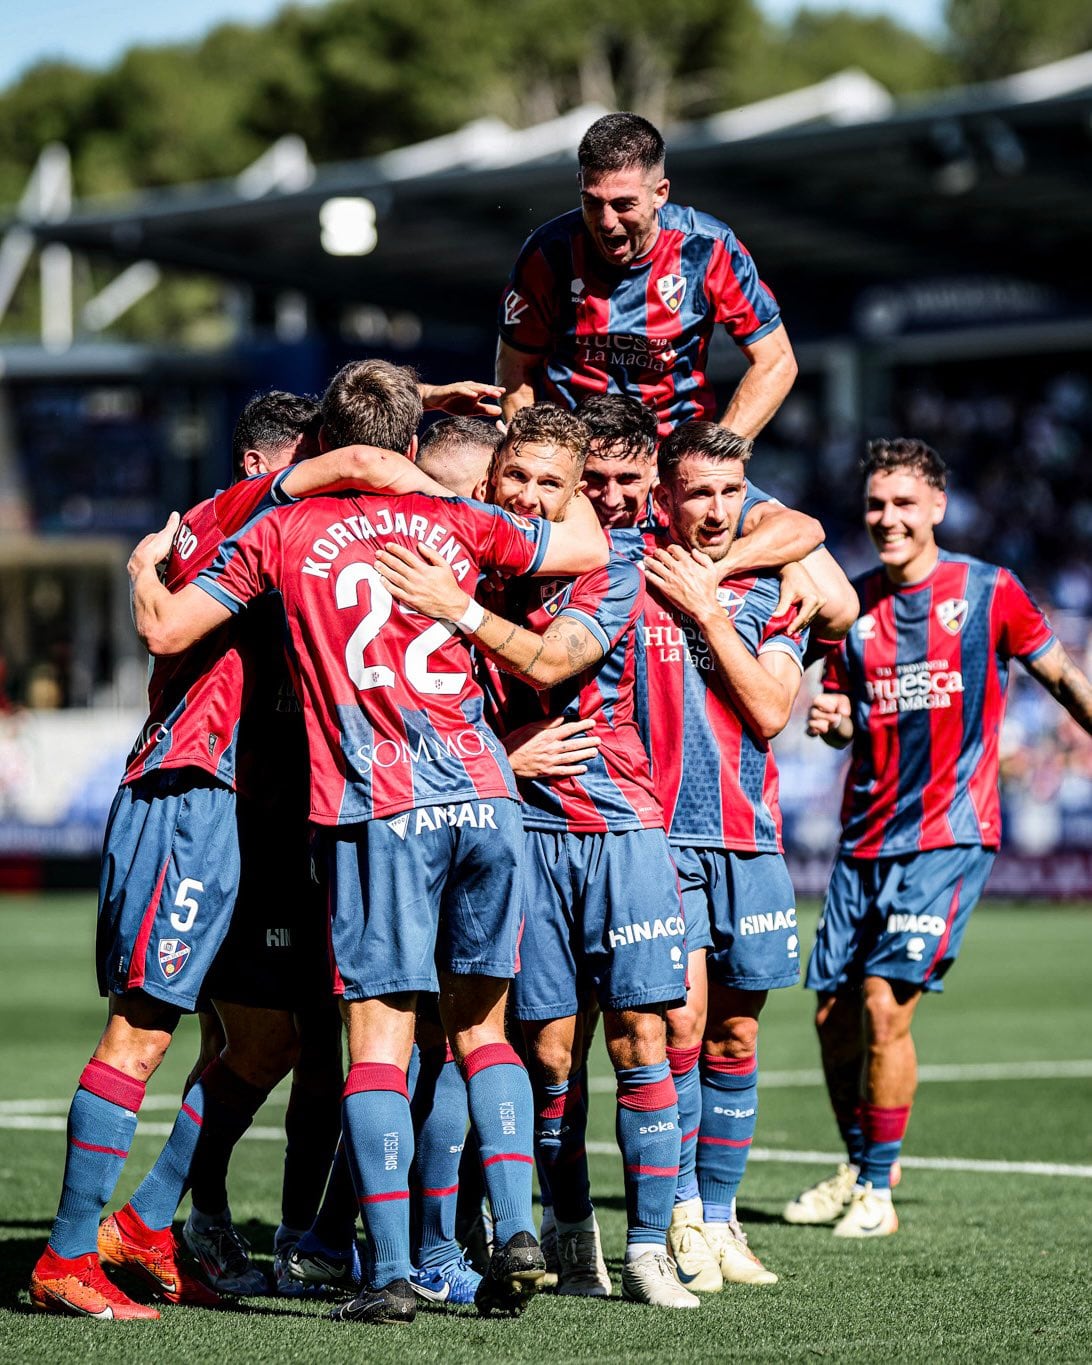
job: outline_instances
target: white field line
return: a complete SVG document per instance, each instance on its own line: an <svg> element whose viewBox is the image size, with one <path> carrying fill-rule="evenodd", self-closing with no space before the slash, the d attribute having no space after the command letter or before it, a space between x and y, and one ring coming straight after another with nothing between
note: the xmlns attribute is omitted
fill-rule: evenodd
<svg viewBox="0 0 1092 1365"><path fill-rule="evenodd" d="M1075 1079L1092 1077L1092 1060L1071 1060L1067 1061L937 1065L920 1067L919 1078L924 1082L959 1082L1051 1079ZM1092 1166L1055 1163L920 1157L907 1155L900 1158L905 1168L987 1174L1022 1174L1060 1177L1092 1178ZM0 1129L30 1131L65 1132L69 1099L0 1100ZM831 1165L843 1161L845 1153L782 1149L753 1148L749 1160L790 1164ZM760 1084L771 1087L810 1087L823 1085L822 1074L818 1071L760 1071ZM282 1127L255 1126L245 1135L249 1139L284 1142L284 1132ZM178 1098L168 1095L147 1097L142 1110L176 1111ZM142 1122L138 1131L143 1136L165 1137L171 1132L171 1123ZM589 1155L617 1156L617 1148L613 1143L588 1142ZM594 1077L590 1085L591 1091L607 1093L615 1088L610 1077Z"/></svg>
<svg viewBox="0 0 1092 1365"><path fill-rule="evenodd" d="M1078 1079L1092 1077L1092 1059L1062 1061L923 1065L917 1070L920 1083L954 1083L967 1082ZM801 1088L822 1086L825 1082L820 1069L772 1071L764 1071L759 1067L759 1088ZM614 1093L615 1085L612 1078L596 1076L590 1079L589 1091L599 1093Z"/></svg>
<svg viewBox="0 0 1092 1365"><path fill-rule="evenodd" d="M1018 1174L1060 1177L1092 1178L1092 1165L904 1156L900 1157L901 1164L908 1169L937 1170L971 1173L1011 1175ZM807 1150L753 1148L749 1155L751 1161L789 1164L836 1165L844 1159L844 1153ZM15 1114L9 1111L0 1115L0 1129L31 1131L65 1132L67 1118L61 1115ZM284 1128L256 1126L249 1130L244 1138L284 1143ZM171 1123L140 1123L138 1131L140 1136L165 1137L171 1132ZM618 1148L613 1142L587 1142L588 1154L595 1156L619 1156Z"/></svg>

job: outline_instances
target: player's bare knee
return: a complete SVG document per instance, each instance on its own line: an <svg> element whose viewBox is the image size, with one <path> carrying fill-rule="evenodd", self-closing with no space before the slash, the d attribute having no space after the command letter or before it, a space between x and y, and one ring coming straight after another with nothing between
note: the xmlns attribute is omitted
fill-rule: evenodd
<svg viewBox="0 0 1092 1365"><path fill-rule="evenodd" d="M667 1013L667 1045L678 1049L700 1046L706 1028L707 1010L688 999L687 1003Z"/></svg>
<svg viewBox="0 0 1092 1365"><path fill-rule="evenodd" d="M181 1014L178 1008L138 990L111 997L109 1018L93 1057L135 1078L145 1081L155 1072L165 1055Z"/></svg>
<svg viewBox="0 0 1092 1365"><path fill-rule="evenodd" d="M665 1013L662 1007L653 1006L646 1009L611 1011L604 1014L605 1035L610 1059L616 1070L661 1063L665 1061L667 1043Z"/></svg>
<svg viewBox="0 0 1092 1365"><path fill-rule="evenodd" d="M735 1017L715 1024L712 1020L707 1027L703 1048L705 1055L740 1060L754 1056L757 1052L759 1028L758 1018Z"/></svg>

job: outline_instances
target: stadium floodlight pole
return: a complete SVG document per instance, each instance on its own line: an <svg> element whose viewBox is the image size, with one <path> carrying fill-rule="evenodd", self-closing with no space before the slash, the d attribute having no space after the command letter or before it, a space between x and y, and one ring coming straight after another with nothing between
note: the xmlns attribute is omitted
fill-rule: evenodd
<svg viewBox="0 0 1092 1365"><path fill-rule="evenodd" d="M27 224L59 221L69 216L71 205L71 166L68 148L61 143L49 143L42 149L17 206L17 217ZM35 239L31 228L16 222L0 240L0 321L4 316L33 253Z"/></svg>

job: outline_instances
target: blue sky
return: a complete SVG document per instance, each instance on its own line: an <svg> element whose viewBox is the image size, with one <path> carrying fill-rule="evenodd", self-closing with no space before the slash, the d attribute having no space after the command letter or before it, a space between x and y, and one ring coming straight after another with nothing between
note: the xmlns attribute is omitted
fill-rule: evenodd
<svg viewBox="0 0 1092 1365"><path fill-rule="evenodd" d="M39 0L21 4L11 0L6 4L0 46L0 87L6 86L31 64L46 58L61 57L94 67L107 66L129 46L195 39L216 24L227 20L260 23L282 6L282 0L148 0L139 5L135 0ZM850 8L862 12L883 12L920 31L936 33L941 27L943 0L807 0L812 9ZM798 8L799 0L758 0L764 10L775 18L787 18ZM298 4L317 0L294 0Z"/></svg>

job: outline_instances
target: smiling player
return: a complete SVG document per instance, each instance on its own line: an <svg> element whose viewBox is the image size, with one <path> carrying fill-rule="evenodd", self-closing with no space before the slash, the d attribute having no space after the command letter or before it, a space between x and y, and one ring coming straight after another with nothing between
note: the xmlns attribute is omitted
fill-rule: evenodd
<svg viewBox="0 0 1092 1365"><path fill-rule="evenodd" d="M1011 658L1015 658L1092 733L1092 686L1064 651L1026 590L1008 570L940 550L934 536L946 510L946 467L937 453L917 439L873 440L864 461L866 525L882 565L856 580L863 612L836 654L828 659L823 692L812 705L807 730L835 747L853 746L842 811L842 837L805 982L819 994L816 1021L829 1095L848 1153L838 1172L788 1203L784 1215L790 1223L833 1223L838 1238L891 1236L900 1224L891 1200L891 1170L899 1155L918 1078L911 1020L924 992L936 992L957 956L969 917L984 887L1000 842L999 741Z"/></svg>

